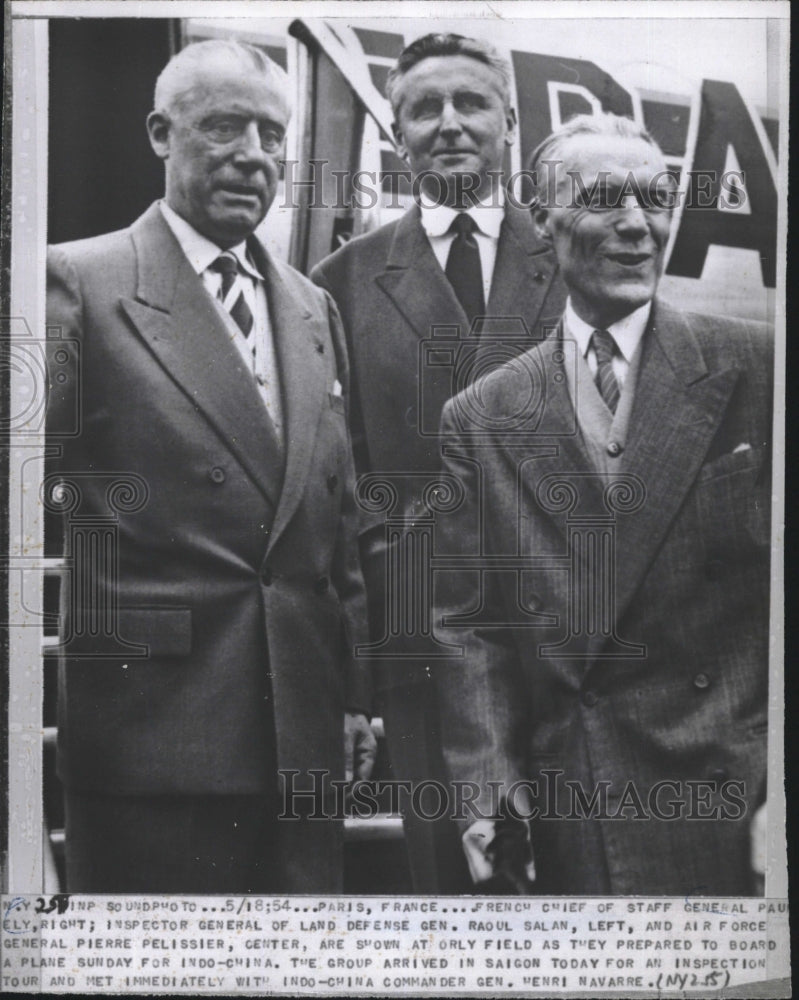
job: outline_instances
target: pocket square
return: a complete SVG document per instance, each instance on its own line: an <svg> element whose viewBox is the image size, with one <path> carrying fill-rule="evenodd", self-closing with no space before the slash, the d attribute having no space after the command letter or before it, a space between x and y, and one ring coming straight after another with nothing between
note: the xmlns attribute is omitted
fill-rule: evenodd
<svg viewBox="0 0 799 1000"><path fill-rule="evenodd" d="M332 393L333 396L342 396L342 386L338 379L335 379L333 384Z"/></svg>
<svg viewBox="0 0 799 1000"><path fill-rule="evenodd" d="M743 441L734 448L732 453L735 454L746 451L751 450L751 445Z"/></svg>

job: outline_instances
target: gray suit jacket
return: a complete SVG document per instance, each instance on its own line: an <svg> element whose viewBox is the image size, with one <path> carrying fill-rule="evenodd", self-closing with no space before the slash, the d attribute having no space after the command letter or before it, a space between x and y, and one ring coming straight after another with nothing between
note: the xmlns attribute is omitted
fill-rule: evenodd
<svg viewBox="0 0 799 1000"><path fill-rule="evenodd" d="M62 589L65 645L59 684L59 772L66 784L76 789L136 794L264 793L276 789L276 768L324 768L343 778L343 708L369 710L368 680L351 647L365 638L365 603L357 553L352 460L346 410L349 375L339 317L328 297L295 271L270 257L254 240L251 248L264 275L282 385L286 445L284 458L255 385L204 287L154 204L130 229L50 249L47 323L58 328L65 342L51 341L50 442L60 446L57 473L76 484L79 500L67 523L68 556L78 555L71 532L80 528L76 517L111 517L118 534L118 566L102 562L89 573L99 596L89 597L74 575ZM114 601L118 606L116 655L97 655L109 646L85 629L88 601ZM109 508L109 481L137 476L142 500ZM77 436L63 435L77 406L81 423ZM344 396L333 394L335 379L344 386ZM63 348L76 360L63 366Z"/></svg>
<svg viewBox="0 0 799 1000"><path fill-rule="evenodd" d="M485 420L477 427L462 396L446 406L443 422L447 470L461 479L465 500L452 513L437 515L436 554L463 566L437 574L435 615L440 637L464 649L435 669L440 692L444 746L452 777L479 783L483 811L492 807L488 783L537 782L526 789L538 811L532 830L541 892L555 893L742 894L749 892L748 833L752 813L765 797L768 663L770 456L772 353L769 331L761 325L719 317L681 314L656 302L646 336L619 485L594 474L582 443L562 369L571 359L554 336L525 356L524 363L498 370L479 384Z"/></svg>

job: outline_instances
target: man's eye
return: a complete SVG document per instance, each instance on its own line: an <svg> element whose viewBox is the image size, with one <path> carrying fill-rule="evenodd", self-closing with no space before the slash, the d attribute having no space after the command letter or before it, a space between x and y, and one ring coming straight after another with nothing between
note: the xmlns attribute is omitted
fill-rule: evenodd
<svg viewBox="0 0 799 1000"><path fill-rule="evenodd" d="M441 103L434 100L425 100L413 106L411 110L411 117L418 118L436 117L441 111Z"/></svg>
<svg viewBox="0 0 799 1000"><path fill-rule="evenodd" d="M678 188L672 183L666 184L658 184L650 186L647 192L647 203L646 207L651 210L670 211L676 207L679 196Z"/></svg>
<svg viewBox="0 0 799 1000"><path fill-rule="evenodd" d="M596 184L586 188L581 186L577 186L574 191L574 203L575 207L592 211L602 211L608 207L608 194L607 189Z"/></svg>
<svg viewBox="0 0 799 1000"><path fill-rule="evenodd" d="M212 123L207 129L208 134L219 141L229 141L237 136L241 132L241 127L239 123L231 120L225 120Z"/></svg>
<svg viewBox="0 0 799 1000"><path fill-rule="evenodd" d="M620 189L599 184L591 192L590 198L585 206L588 210L599 212L615 210L623 206L623 201Z"/></svg>
<svg viewBox="0 0 799 1000"><path fill-rule="evenodd" d="M268 128L261 131L261 144L263 149L268 152L275 152L281 147L283 140L283 134L279 130Z"/></svg>
<svg viewBox="0 0 799 1000"><path fill-rule="evenodd" d="M474 93L457 95L454 103L456 110L466 112L483 109L485 103L481 95Z"/></svg>

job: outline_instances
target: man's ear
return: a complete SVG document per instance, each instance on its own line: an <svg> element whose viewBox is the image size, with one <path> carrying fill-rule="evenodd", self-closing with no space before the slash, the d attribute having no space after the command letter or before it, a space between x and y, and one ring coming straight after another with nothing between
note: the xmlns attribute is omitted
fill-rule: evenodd
<svg viewBox="0 0 799 1000"><path fill-rule="evenodd" d="M551 244L552 240L549 224L549 213L548 209L538 206L533 208L534 223L537 234L542 241Z"/></svg>
<svg viewBox="0 0 799 1000"><path fill-rule="evenodd" d="M510 146L514 143L517 124L517 117L515 109L516 108L510 107L506 111L506 125L507 131L505 139L505 143Z"/></svg>
<svg viewBox="0 0 799 1000"><path fill-rule="evenodd" d="M397 155L403 159L407 159L407 149L404 143L402 131L397 121L393 121L391 125L392 131L397 148Z"/></svg>
<svg viewBox="0 0 799 1000"><path fill-rule="evenodd" d="M164 112L152 111L148 116L146 125L151 146L156 155L161 159L167 159L169 155L169 145L170 120Z"/></svg>

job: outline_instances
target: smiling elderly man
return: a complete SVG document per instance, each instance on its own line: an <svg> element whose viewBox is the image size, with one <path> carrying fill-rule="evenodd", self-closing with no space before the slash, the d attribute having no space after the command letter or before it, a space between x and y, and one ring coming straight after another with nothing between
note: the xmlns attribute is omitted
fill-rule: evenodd
<svg viewBox="0 0 799 1000"><path fill-rule="evenodd" d="M255 48L222 40L189 45L171 60L159 78L147 124L152 148L165 165L166 194L127 230L50 249L47 322L80 346L77 381L58 381L58 339L54 344L48 430L61 451L57 469L81 496L76 518L104 518L112 480L143 484L141 502L118 510L118 552L62 588L63 646L59 677L59 772L66 790L67 890L118 892L335 892L341 889L341 823L276 818L281 810L279 771L291 770L292 791L313 783L313 768L342 780L355 743L362 776L367 776L374 742L365 716L369 703L367 677L351 651L365 630L365 606L355 530L351 446L347 427L348 367L337 311L327 295L267 252L253 234L274 199L290 110L285 73ZM102 608L119 609L115 623L121 654L111 658L83 625L99 615L92 594ZM74 438L60 436L74 407L80 407L81 433Z"/></svg>
<svg viewBox="0 0 799 1000"><path fill-rule="evenodd" d="M655 297L669 235L674 192L660 151L646 132L627 118L576 117L545 141L534 156L540 199L535 215L539 235L556 253L570 295L559 328L541 344L449 402L442 417L447 470L461 480L465 501L450 514L438 514L436 554L451 564L479 556L485 569L440 572L435 599L440 638L461 646L463 655L431 666L439 685L444 749L451 775L477 793L463 817L465 846L476 881L495 877L496 835L509 836L514 821L528 820L536 876L530 891L555 894L746 895L758 889L750 863L751 834L766 793L772 340L766 325L730 318L677 312ZM534 869L529 861L514 883L523 890Z"/></svg>

